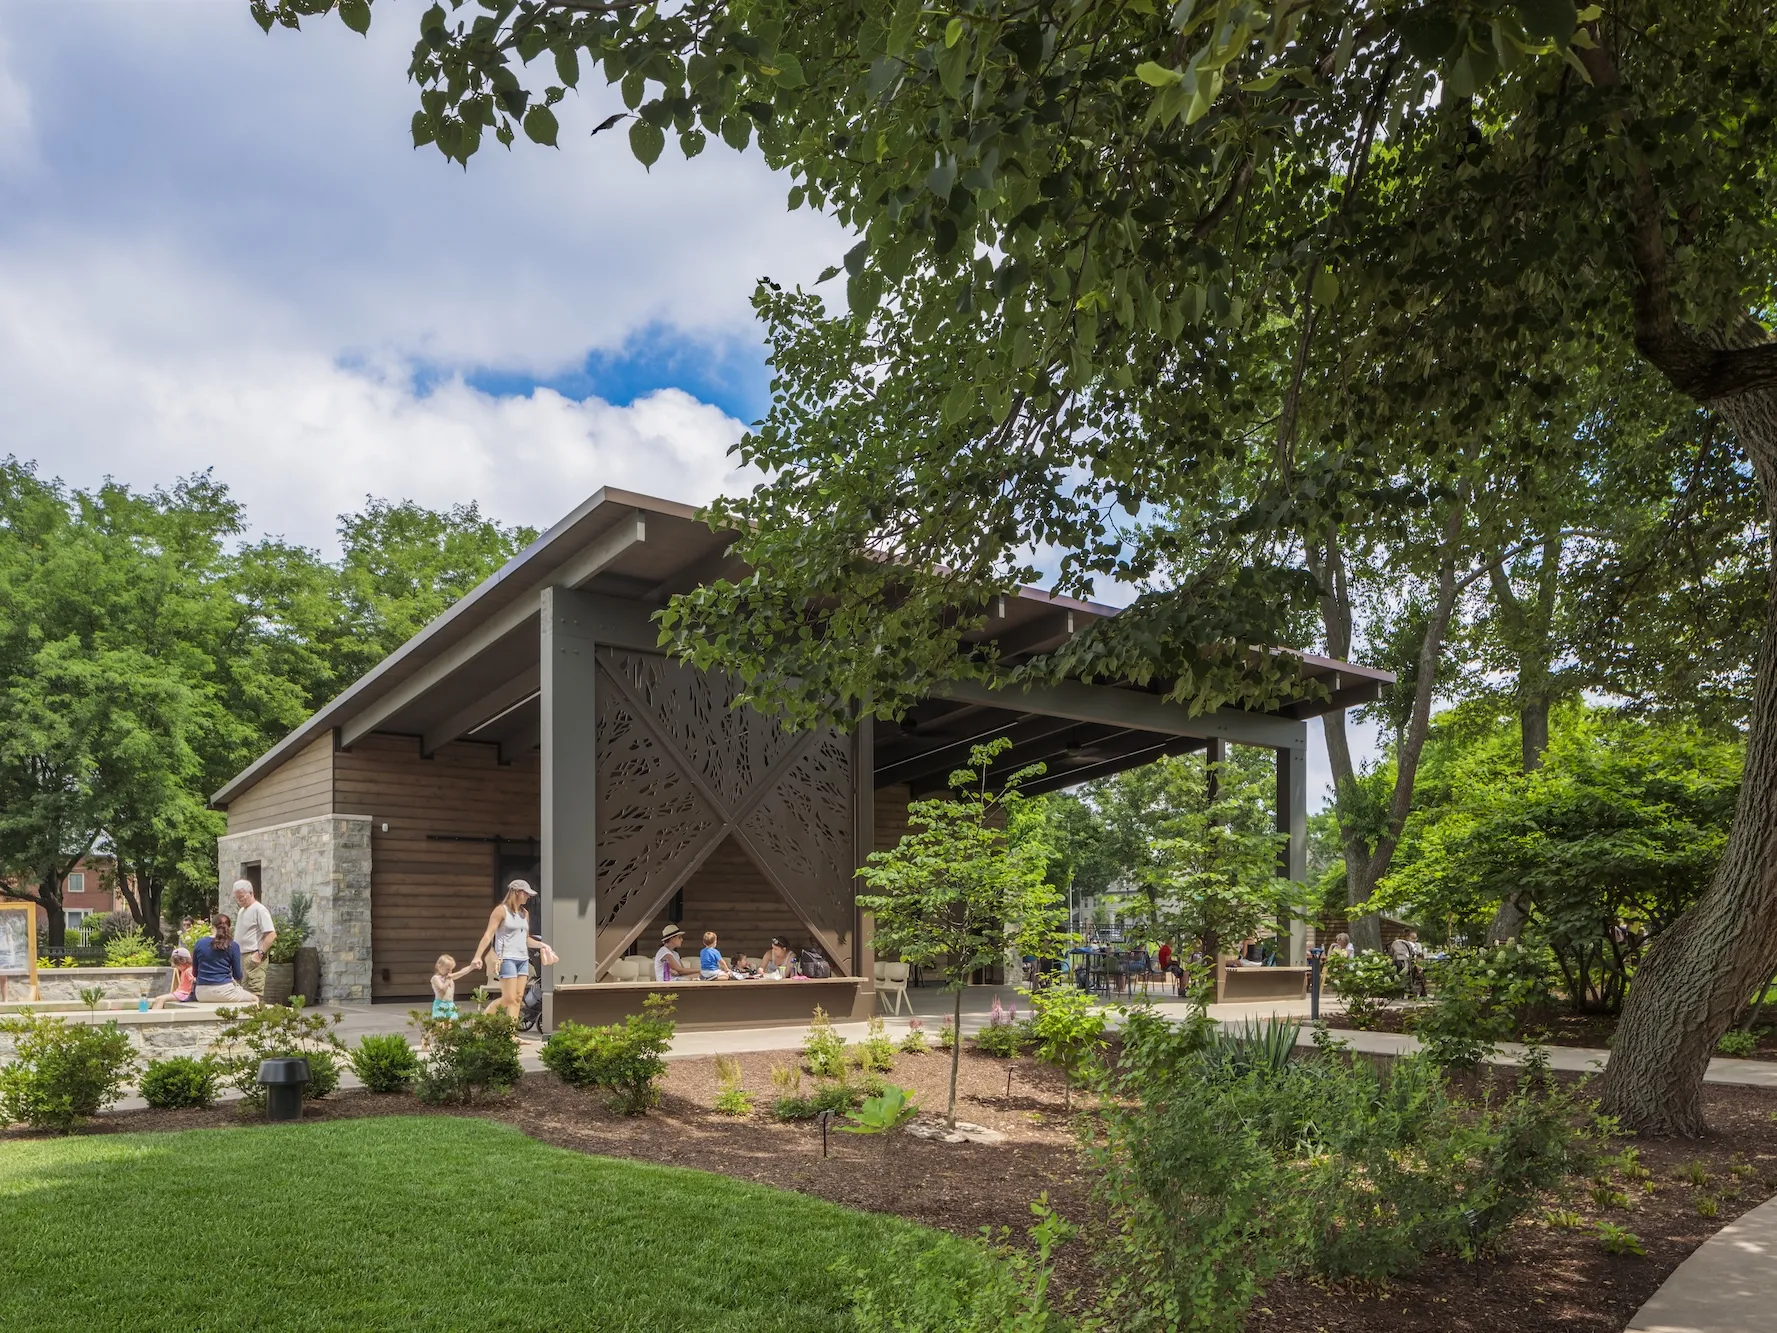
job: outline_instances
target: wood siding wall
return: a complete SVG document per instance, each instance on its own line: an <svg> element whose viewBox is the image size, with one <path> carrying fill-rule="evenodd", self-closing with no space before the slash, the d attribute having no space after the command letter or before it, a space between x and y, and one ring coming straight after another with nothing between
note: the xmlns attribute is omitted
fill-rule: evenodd
<svg viewBox="0 0 1777 1333"><path fill-rule="evenodd" d="M733 838L725 839L690 879L683 890L683 914L675 923L669 915L670 906L647 925L637 940L633 951L651 956L659 946L661 928L670 923L680 925L687 934L680 953L687 962L694 962L705 931L717 931L723 954L731 958L740 953L757 959L775 935L783 935L796 948L809 934L797 916Z"/></svg>
<svg viewBox="0 0 1777 1333"><path fill-rule="evenodd" d="M881 851L892 849L908 830L908 807L911 799L910 788L905 785L897 785L875 791L874 818L874 849Z"/></svg>
<svg viewBox="0 0 1777 1333"><path fill-rule="evenodd" d="M501 766L494 746L461 741L444 746L430 759L421 758L417 738L371 735L335 757L335 798L338 810L372 816L372 996L430 996L429 979L437 955L450 952L462 965L480 936L496 897L497 851L493 839L531 840L540 833L539 761L536 753ZM481 981L479 972L458 985L465 992Z"/></svg>
<svg viewBox="0 0 1777 1333"><path fill-rule="evenodd" d="M317 738L232 801L227 809L229 835L334 813L334 738L331 730ZM341 806L347 813L362 813Z"/></svg>

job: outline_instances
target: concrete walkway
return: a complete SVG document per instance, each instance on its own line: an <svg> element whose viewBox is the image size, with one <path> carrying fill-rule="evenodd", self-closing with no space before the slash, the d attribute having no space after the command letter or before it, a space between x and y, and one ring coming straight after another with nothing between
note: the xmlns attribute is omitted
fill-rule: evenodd
<svg viewBox="0 0 1777 1333"><path fill-rule="evenodd" d="M1777 1197L1753 1209L1709 1239L1680 1265L1631 1320L1624 1333L1768 1333L1777 1326L1777 1201Z"/></svg>

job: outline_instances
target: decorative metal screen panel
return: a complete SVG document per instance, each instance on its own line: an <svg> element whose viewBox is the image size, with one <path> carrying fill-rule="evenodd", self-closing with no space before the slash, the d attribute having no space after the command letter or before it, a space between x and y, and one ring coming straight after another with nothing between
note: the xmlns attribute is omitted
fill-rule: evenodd
<svg viewBox="0 0 1777 1333"><path fill-rule="evenodd" d="M842 970L849 967L849 951L841 945L853 926L853 822L855 807L852 741L834 729L794 734L757 710L732 706L739 687L723 673L700 671L656 654L601 648L596 721L599 967L602 974L725 837L731 833Z"/></svg>

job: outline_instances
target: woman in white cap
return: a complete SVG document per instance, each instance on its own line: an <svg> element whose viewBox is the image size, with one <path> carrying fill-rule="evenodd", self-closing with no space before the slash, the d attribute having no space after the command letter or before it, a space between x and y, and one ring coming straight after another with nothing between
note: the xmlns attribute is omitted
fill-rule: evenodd
<svg viewBox="0 0 1777 1333"><path fill-rule="evenodd" d="M509 883L502 901L492 909L486 930L472 956L481 957L492 944L497 963L501 996L486 1007L488 1012L501 1008L507 1009L516 1023L521 1020L523 996L530 969L529 952L532 948L540 949L544 964L552 964L558 960L543 939L530 934L527 907L536 892L524 879L514 879Z"/></svg>

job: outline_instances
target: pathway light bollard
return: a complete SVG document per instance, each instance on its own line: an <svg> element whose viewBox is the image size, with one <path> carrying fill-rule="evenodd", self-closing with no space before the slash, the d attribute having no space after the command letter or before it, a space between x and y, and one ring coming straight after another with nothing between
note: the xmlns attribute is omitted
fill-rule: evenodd
<svg viewBox="0 0 1777 1333"><path fill-rule="evenodd" d="M1325 948L1317 947L1308 951L1308 958L1310 969L1310 1022L1319 1022L1322 968L1325 956Z"/></svg>
<svg viewBox="0 0 1777 1333"><path fill-rule="evenodd" d="M836 1114L830 1110L823 1110L817 1115L821 1126L822 1137L823 1159L827 1158L829 1154L829 1127Z"/></svg>
<svg viewBox="0 0 1777 1333"><path fill-rule="evenodd" d="M261 1061L257 1082L266 1089L267 1118L271 1121L291 1121L300 1120L304 1085L310 1081L310 1072L305 1058L277 1058Z"/></svg>

